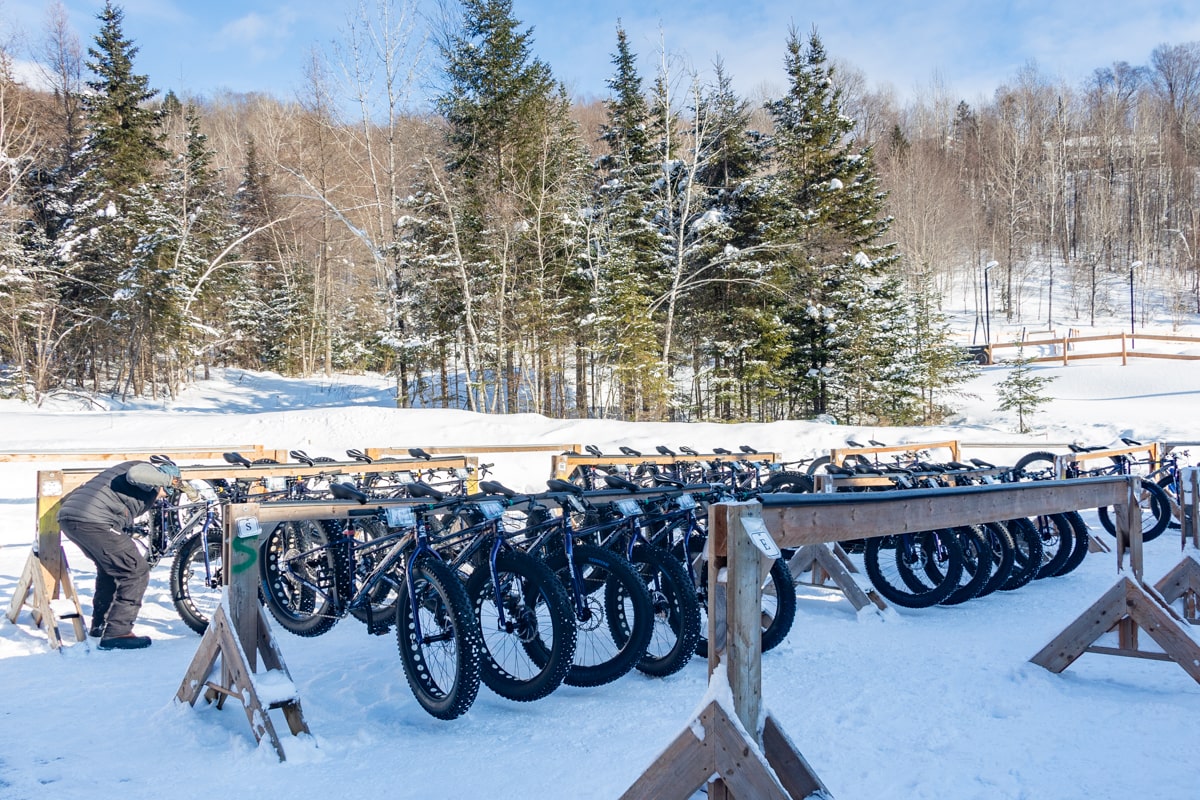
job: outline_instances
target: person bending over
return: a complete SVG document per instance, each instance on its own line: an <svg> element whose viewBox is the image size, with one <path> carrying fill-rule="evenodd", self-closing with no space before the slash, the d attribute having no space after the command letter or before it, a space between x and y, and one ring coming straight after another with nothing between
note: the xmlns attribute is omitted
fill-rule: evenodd
<svg viewBox="0 0 1200 800"><path fill-rule="evenodd" d="M165 497L168 486L190 493L190 487L182 482L179 469L173 464L156 465L140 461L128 461L106 469L66 495L61 502L57 518L62 533L97 566L90 635L100 638L99 649L142 649L152 644L149 637L135 635L132 629L148 585L150 566L128 532L135 518L149 511L157 499Z"/></svg>

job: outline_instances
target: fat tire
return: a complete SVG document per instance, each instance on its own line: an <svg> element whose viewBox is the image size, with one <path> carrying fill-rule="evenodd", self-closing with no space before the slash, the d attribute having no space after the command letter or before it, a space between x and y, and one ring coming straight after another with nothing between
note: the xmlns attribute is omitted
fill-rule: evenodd
<svg viewBox="0 0 1200 800"><path fill-rule="evenodd" d="M466 591L481 633L480 676L483 683L500 696L519 702L535 701L549 695L561 684L571 666L576 642L576 628L569 596L553 571L543 562L524 552L510 550L499 553L496 560L507 627L499 628L492 571L486 560L473 571L466 583Z"/></svg>
<svg viewBox="0 0 1200 800"><path fill-rule="evenodd" d="M1012 469L1013 473L1019 478L1024 477L1023 473L1027 467L1033 464L1040 464L1037 468L1039 470L1047 468L1053 469L1056 457L1054 453L1046 451L1035 451L1022 456L1014 465Z"/></svg>
<svg viewBox="0 0 1200 800"><path fill-rule="evenodd" d="M910 608L927 608L939 603L957 588L962 566L962 554L957 537L946 531L926 531L909 534L875 537L867 539L864 551L864 567L875 588L884 597L897 605ZM942 565L939 570L942 580L937 585L930 585L918 577L916 567L920 568L922 574L928 575L927 562L931 560L930 551L936 552L938 547L943 548ZM917 555L910 564L902 549L906 543L900 536L915 537L909 541ZM900 582L889 579L885 571L894 568Z"/></svg>
<svg viewBox="0 0 1200 800"><path fill-rule="evenodd" d="M963 552L963 568L958 587L939 603L943 605L957 605L979 596L990 581L995 561L991 545L981 530L973 526L963 526L954 529ZM930 566L936 576L937 572L935 565Z"/></svg>
<svg viewBox="0 0 1200 800"><path fill-rule="evenodd" d="M398 650L406 679L419 705L436 718L451 721L465 714L476 698L480 682L480 656L483 646L480 630L465 589L453 570L433 555L425 555L418 558L409 577L414 583L422 634L430 638L424 643L416 641L413 609L407 586L401 591L396 607L396 626Z"/></svg>
<svg viewBox="0 0 1200 800"><path fill-rule="evenodd" d="M1142 522L1142 534L1143 542L1150 542L1166 530L1173 517L1169 498L1164 490L1153 481L1141 479L1141 489L1145 497L1139 505L1145 504L1148 508L1143 507ZM1098 513L1101 524L1109 534L1115 536L1115 518L1111 507L1100 507ZM1148 516L1153 522L1147 523Z"/></svg>
<svg viewBox="0 0 1200 800"><path fill-rule="evenodd" d="M1022 587L1034 580L1042 564L1043 554L1041 536L1032 522L1023 517L1002 522L1013 538L1015 549L1015 561L1009 577L999 588L1003 591L1012 591Z"/></svg>
<svg viewBox="0 0 1200 800"><path fill-rule="evenodd" d="M653 610L649 593L633 566L622 556L601 547L576 544L573 549L575 563L583 574L585 618L576 617L577 636L573 662L563 682L575 687L594 687L613 682L631 671L644 655L653 631ZM545 558L571 596L571 571L567 565L565 550L559 550ZM614 619L619 612L621 620Z"/></svg>
<svg viewBox="0 0 1200 800"><path fill-rule="evenodd" d="M689 663L695 652L701 629L701 612L695 588L682 562L661 548L653 545L639 544L634 547L631 563L645 584L650 595L653 614L653 630L644 655L637 663L635 668L644 674L656 677L665 677L681 670ZM618 617L623 623L617 639L618 643L629 633L623 619L623 614L619 609Z"/></svg>
<svg viewBox="0 0 1200 800"><path fill-rule="evenodd" d="M314 637L329 631L337 621L332 602L290 576L295 572L302 572L304 579L331 592L334 578L334 561L323 527L315 521L281 522L264 541L260 554L262 591L268 609L281 627L300 637ZM308 552L310 556L302 561L297 556Z"/></svg>
<svg viewBox="0 0 1200 800"><path fill-rule="evenodd" d="M1016 548L1012 535L1001 523L989 522L982 526L984 535L992 549L993 553L994 563L991 576L980 593L980 597L986 596L1000 589L1007 581L1011 575L1016 562Z"/></svg>
<svg viewBox="0 0 1200 800"><path fill-rule="evenodd" d="M207 629L210 619L209 614L214 612L220 601L222 589L222 534L220 530L210 530L203 536L196 534L180 544L172 563L170 574L170 585L173 604L185 624L196 633L203 634ZM210 574L205 577L195 570L203 570L202 540L206 541L208 550ZM196 592L197 588L204 590L202 596ZM202 583L197 585L197 575Z"/></svg>

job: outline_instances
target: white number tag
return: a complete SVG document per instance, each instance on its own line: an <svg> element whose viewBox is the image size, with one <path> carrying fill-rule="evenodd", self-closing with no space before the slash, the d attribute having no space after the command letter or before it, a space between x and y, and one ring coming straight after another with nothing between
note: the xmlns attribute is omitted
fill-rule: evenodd
<svg viewBox="0 0 1200 800"><path fill-rule="evenodd" d="M486 519L491 520L499 519L503 514L503 507L499 502L493 501L485 501L477 504L477 507Z"/></svg>
<svg viewBox="0 0 1200 800"><path fill-rule="evenodd" d="M265 488L269 491L284 491L287 487L287 478L283 476L267 476L265 479Z"/></svg>
<svg viewBox="0 0 1200 800"><path fill-rule="evenodd" d="M387 524L389 528L407 528L415 526L415 515L412 508L407 506L388 506L386 509Z"/></svg>
<svg viewBox="0 0 1200 800"><path fill-rule="evenodd" d="M637 502L631 499L621 499L616 502L616 507L624 517L630 517L639 515L641 510Z"/></svg>
<svg viewBox="0 0 1200 800"><path fill-rule="evenodd" d="M760 517L743 516L741 520L744 528L751 540L760 551L769 558L776 559L781 557L781 551L771 536L762 518Z"/></svg>
<svg viewBox="0 0 1200 800"><path fill-rule="evenodd" d="M467 469L463 468L455 468L454 473L456 477L461 480L465 480L469 477L469 473Z"/></svg>
<svg viewBox="0 0 1200 800"><path fill-rule="evenodd" d="M688 510L696 508L696 503L692 495L688 494L682 494L677 499L677 505L680 510Z"/></svg>
<svg viewBox="0 0 1200 800"><path fill-rule="evenodd" d="M257 537L261 530L258 519L254 517L236 518L237 538L248 538Z"/></svg>

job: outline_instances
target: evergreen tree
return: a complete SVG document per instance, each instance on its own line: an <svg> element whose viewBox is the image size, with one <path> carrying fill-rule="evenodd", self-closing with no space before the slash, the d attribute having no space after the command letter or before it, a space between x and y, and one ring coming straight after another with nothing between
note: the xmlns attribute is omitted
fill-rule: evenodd
<svg viewBox="0 0 1200 800"><path fill-rule="evenodd" d="M996 385L997 393L1000 402L997 408L1001 411L1016 411L1018 418L1018 433L1027 433L1030 429L1028 421L1040 406L1044 405L1052 399L1044 393L1045 387L1053 381L1053 377L1032 375L1033 356L1026 357L1023 352L1023 348L1019 348L1008 375Z"/></svg>
<svg viewBox="0 0 1200 800"><path fill-rule="evenodd" d="M92 92L83 98L87 134L80 160L83 170L69 192L73 202L56 244L70 279L63 300L77 327L72 340L74 378L81 382L88 378L97 390L110 381L113 390L127 391L142 381L134 373L140 366L129 363L130 352L147 352L142 336L146 334L145 315L171 316L168 309L139 307L137 315L130 315L128 302L133 294L161 283L158 278L123 288L122 281L131 276L130 269L159 269L163 264L155 250L158 243L156 229L143 227L160 219L158 180L166 153L162 147L157 113L146 105L157 93L148 88L148 78L134 73L133 58L138 51L122 32L123 12L109 1L98 16L102 24L86 64L96 77L87 83ZM154 291L148 296L155 301L168 301L170 295Z"/></svg>
<svg viewBox="0 0 1200 800"><path fill-rule="evenodd" d="M848 402L852 418L867 395L861 391L847 393L849 387L862 385L869 362L894 363L894 339L879 328L880 309L895 309L899 284L886 278L897 257L883 238L888 225L869 147L857 148L851 137L854 122L841 113L841 95L832 80L833 71L815 29L804 46L794 29L789 34L785 64L790 80L788 94L768 107L776 126L772 144L773 177L770 192L777 210L769 224L771 238L787 251L776 263L777 279L791 300L781 315L792 329L788 362L795 394L809 414L825 413L840 387L840 406Z"/></svg>
<svg viewBox="0 0 1200 800"><path fill-rule="evenodd" d="M620 398L621 411L626 418L637 419L647 413L660 414L667 396L667 383L659 356L662 346L652 304L663 288L663 266L660 237L650 219L652 187L663 165L650 142L651 115L624 28L617 27L617 51L612 60L617 71L607 82L611 93L604 103L609 115L601 128L601 139L609 149L597 162L596 189L592 302L596 351L609 370Z"/></svg>

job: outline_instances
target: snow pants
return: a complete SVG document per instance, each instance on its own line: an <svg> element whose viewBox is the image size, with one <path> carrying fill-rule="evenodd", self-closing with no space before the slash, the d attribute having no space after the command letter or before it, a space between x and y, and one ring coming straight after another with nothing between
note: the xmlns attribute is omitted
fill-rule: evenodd
<svg viewBox="0 0 1200 800"><path fill-rule="evenodd" d="M132 633L133 624L141 608L143 596L148 586L150 567L131 537L103 525L60 519L61 532L72 542L78 546L95 565L97 572L93 600L92 629L103 629L104 639Z"/></svg>

